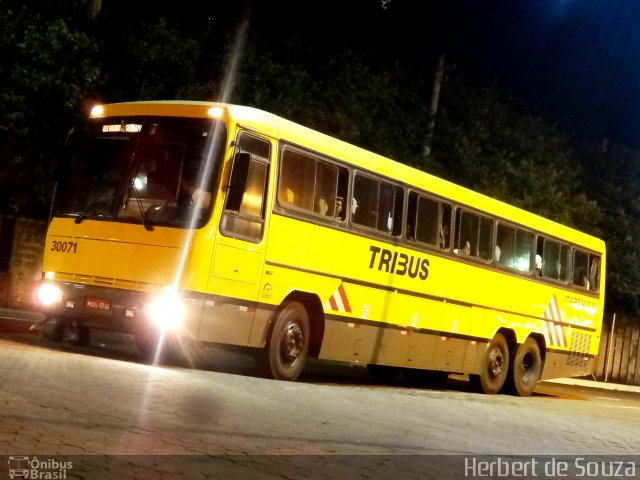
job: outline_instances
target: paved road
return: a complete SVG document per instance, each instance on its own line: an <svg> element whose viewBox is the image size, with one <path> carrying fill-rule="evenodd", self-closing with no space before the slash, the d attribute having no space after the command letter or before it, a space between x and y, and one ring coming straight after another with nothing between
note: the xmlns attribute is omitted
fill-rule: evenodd
<svg viewBox="0 0 640 480"><path fill-rule="evenodd" d="M362 370L344 369L336 374L316 366L300 383L285 383L248 376L250 364L245 357L215 352L208 370L195 370L179 364L156 367L141 363L124 338L95 337L91 350L58 345L32 335L6 334L0 337L0 455L62 458L77 463L65 475L70 478L395 478L401 472L405 478L463 478L465 459L482 455L550 456L569 455L636 455L640 436L640 395L554 384L541 384L531 398L480 395L469 392L464 382L453 382L448 389L434 390L378 385L364 377Z"/></svg>

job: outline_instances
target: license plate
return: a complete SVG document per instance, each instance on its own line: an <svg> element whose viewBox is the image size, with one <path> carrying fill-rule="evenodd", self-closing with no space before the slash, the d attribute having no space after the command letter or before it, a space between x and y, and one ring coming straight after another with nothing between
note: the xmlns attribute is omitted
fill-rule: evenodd
<svg viewBox="0 0 640 480"><path fill-rule="evenodd" d="M86 307L90 309L100 310L104 311L108 311L112 308L109 300L102 299L93 297L86 297L85 302Z"/></svg>

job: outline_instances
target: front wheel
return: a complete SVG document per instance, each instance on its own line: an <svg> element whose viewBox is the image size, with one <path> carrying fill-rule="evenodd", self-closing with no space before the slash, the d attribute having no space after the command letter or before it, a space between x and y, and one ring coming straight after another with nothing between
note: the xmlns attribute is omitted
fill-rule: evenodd
<svg viewBox="0 0 640 480"><path fill-rule="evenodd" d="M507 381L506 386L507 391L512 394L525 397L532 394L542 373L542 363L540 350L536 340L530 337L521 344L517 346Z"/></svg>
<svg viewBox="0 0 640 480"><path fill-rule="evenodd" d="M495 394L499 392L503 386L507 377L509 366L509 348L505 337L498 332L489 343L485 352L480 373L475 375L470 375L470 381L473 388L477 391L488 394Z"/></svg>
<svg viewBox="0 0 640 480"><path fill-rule="evenodd" d="M308 354L310 341L310 329L308 315L305 308L299 301L286 301L276 314L270 334L265 347L258 357L258 369L264 375L274 379L292 381L298 377L305 366Z"/></svg>

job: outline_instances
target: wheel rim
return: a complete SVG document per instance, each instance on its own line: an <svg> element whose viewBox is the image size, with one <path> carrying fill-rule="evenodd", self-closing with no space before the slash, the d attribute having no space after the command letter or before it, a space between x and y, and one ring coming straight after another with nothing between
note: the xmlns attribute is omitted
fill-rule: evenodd
<svg viewBox="0 0 640 480"><path fill-rule="evenodd" d="M281 344L280 353L281 358L284 364L289 367L295 363L302 354L304 346L304 338L302 329L299 324L293 321L287 322Z"/></svg>
<svg viewBox="0 0 640 480"><path fill-rule="evenodd" d="M521 362L519 366L520 373L520 377L525 381L529 381L531 376L533 375L536 370L536 363L533 353L527 352L523 357Z"/></svg>
<svg viewBox="0 0 640 480"><path fill-rule="evenodd" d="M501 349L496 347L491 350L488 360L488 372L492 380L501 376L504 368L504 357L503 353Z"/></svg>

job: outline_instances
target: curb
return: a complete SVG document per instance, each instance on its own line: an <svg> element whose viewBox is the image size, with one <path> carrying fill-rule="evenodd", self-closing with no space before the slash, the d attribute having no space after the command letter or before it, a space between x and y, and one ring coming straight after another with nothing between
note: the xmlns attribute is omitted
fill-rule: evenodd
<svg viewBox="0 0 640 480"><path fill-rule="evenodd" d="M561 378L557 379L552 379L542 381L545 382L589 388L627 392L634 393L640 393L640 386L612 383L593 380L588 380L577 378Z"/></svg>
<svg viewBox="0 0 640 480"><path fill-rule="evenodd" d="M32 311L8 309L4 308L0 308L0 331L19 332L28 332L33 324L37 323L45 319L45 315L41 313Z"/></svg>

